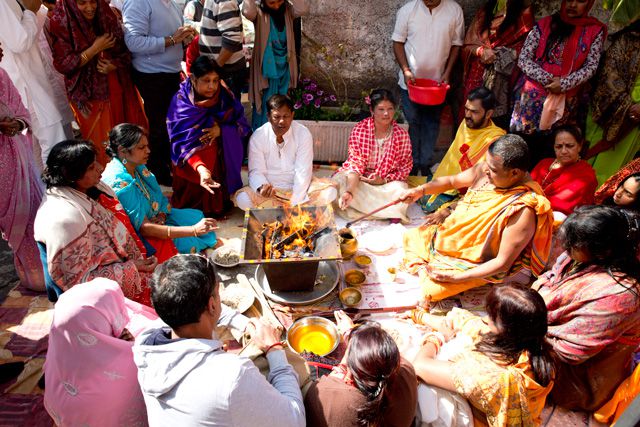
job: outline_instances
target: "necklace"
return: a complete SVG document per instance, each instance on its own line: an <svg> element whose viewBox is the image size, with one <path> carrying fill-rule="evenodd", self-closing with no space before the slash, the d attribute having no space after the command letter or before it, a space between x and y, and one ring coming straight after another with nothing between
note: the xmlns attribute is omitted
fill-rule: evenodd
<svg viewBox="0 0 640 427"><path fill-rule="evenodd" d="M144 183L140 175L137 170L134 173L134 181L135 185L139 188L147 200L150 202L153 213L157 214L159 206L158 201L151 201L151 195L149 190Z"/></svg>

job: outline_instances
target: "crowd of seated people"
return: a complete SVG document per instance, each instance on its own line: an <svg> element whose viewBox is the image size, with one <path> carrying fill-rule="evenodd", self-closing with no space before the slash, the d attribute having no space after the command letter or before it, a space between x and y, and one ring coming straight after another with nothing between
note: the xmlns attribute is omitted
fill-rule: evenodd
<svg viewBox="0 0 640 427"><path fill-rule="evenodd" d="M640 195L640 160L631 161L639 146L640 103L638 54L640 6L629 0L614 0L612 19L622 28L607 41L607 26L589 14L595 0L562 0L559 12L536 21L526 0L488 0L478 11L464 37L462 9L454 0L411 0L398 10L392 40L399 71L400 102L392 90L378 88L369 93L369 116L355 125L348 140L348 156L330 179L313 177L314 135L296 119L296 107L287 93L299 83L292 20L309 12L308 0L244 0L242 13L256 24L256 46L249 71L242 52L241 7L236 0L192 1L185 16L173 0L125 0L120 13L104 0L59 0L43 30L52 46L44 53L34 44L39 0L26 0L19 9L0 0L0 10L7 26L0 26L0 42L10 53L4 58L0 47L0 137L3 167L0 182L0 231L11 246L20 282L31 289L44 290L55 304L46 363L44 406L57 425L138 425L411 426L419 413L420 389L457 396L461 419L488 426L539 425L545 402L574 410L599 411L629 376L640 344ZM410 223L408 209L415 201L422 208L424 224L405 232L402 267L420 282L419 307L403 316L428 329L414 358L402 354L393 337L374 321L356 325L343 311L334 313L345 351L330 373L303 387L282 343L282 329L264 320L250 320L221 303L218 275L208 255L225 242L217 237L218 220L231 210L304 205L330 205L347 221L393 201L372 220ZM425 107L409 99L410 85L425 77L449 84L460 52L463 60L463 102L456 136L432 177L433 152L442 106ZM428 312L431 304L479 287L486 287L485 318L457 308L440 317ZM222 326L246 335L269 363L266 378L249 358L225 350L217 328ZM40 71L49 60L63 82L82 138L71 139L58 101ZM250 128L239 95L248 80L253 114ZM193 54L186 77L180 68L186 46ZM442 41L431 50L422 48L421 36ZM427 177L425 184L410 188L411 173ZM408 123L408 132L396 120L400 109ZM241 171L246 156L249 183L243 183ZM41 180L37 177L40 153L44 162Z"/></svg>

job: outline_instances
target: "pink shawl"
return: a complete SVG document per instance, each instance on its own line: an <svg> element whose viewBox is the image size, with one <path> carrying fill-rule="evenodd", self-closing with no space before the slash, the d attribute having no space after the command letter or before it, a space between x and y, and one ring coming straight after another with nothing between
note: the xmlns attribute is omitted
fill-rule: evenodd
<svg viewBox="0 0 640 427"><path fill-rule="evenodd" d="M153 310L125 298L119 285L111 280L101 278L85 283L76 285L61 295L55 307L53 323L49 336L48 350L44 367L46 382L44 401L45 407L58 426L74 425L109 426L122 425L147 426L146 409L137 378L137 369L133 361L132 342L118 338L125 327L135 336L144 330L158 325L157 316Z"/></svg>

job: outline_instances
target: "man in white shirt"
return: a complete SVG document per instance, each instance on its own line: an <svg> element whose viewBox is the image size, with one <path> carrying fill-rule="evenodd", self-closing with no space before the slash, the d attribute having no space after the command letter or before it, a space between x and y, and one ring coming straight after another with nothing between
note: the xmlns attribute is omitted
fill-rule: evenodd
<svg viewBox="0 0 640 427"><path fill-rule="evenodd" d="M409 132L412 144L413 164L412 174L420 173L424 176L428 175L432 160L432 156L438 135L442 105L428 106L415 103L408 98L407 82L420 78L430 79L442 82L448 82L453 67L459 55L464 39L464 20L462 8L453 0L412 0L399 9L392 38L395 57L400 67L398 83L401 89L403 112L409 124Z"/></svg>
<svg viewBox="0 0 640 427"><path fill-rule="evenodd" d="M280 338L282 331L266 321L250 320L221 304L218 282L213 264L205 257L197 255L177 255L155 269L151 287L151 296L155 310L169 328L153 329L140 334L133 348L134 360L138 368L138 378L144 398L150 426L262 426L301 427L305 425L305 410L296 372L288 362ZM265 353L269 366L269 375L266 379L250 359L225 352L215 334L215 326L229 326L242 332L246 327L251 336L251 342Z"/></svg>
<svg viewBox="0 0 640 427"><path fill-rule="evenodd" d="M0 42L4 50L4 57L0 65L8 74L20 94L23 103L29 111L31 118L31 128L40 148L43 165L45 164L50 150L55 144L64 140L73 138L73 134L70 124L64 125L62 116L52 95L53 91L45 70L38 43L39 35L42 30L38 25L37 14L41 5L41 0L22 0L24 8L16 0L0 0Z"/></svg>
<svg viewBox="0 0 640 427"><path fill-rule="evenodd" d="M249 186L239 189L235 196L236 205L245 211L254 207L273 207L288 204L293 206L304 203L323 205L331 203L337 196L335 185L330 180L313 178L313 140L310 131L303 125L294 121L294 109L292 99L282 95L274 95L266 102L268 122L256 130L251 137L249 144L248 160L249 172Z"/></svg>

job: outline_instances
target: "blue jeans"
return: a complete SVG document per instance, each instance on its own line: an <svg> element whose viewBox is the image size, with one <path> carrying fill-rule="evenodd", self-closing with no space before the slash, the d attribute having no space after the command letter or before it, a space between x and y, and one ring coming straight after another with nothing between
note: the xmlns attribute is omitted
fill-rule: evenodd
<svg viewBox="0 0 640 427"><path fill-rule="evenodd" d="M437 138L439 133L440 117L444 104L435 106L430 106L413 103L409 98L408 91L401 89L401 103L403 111L409 125L409 133L412 146L413 168L411 174L415 175L419 172L424 176L430 175L429 169L432 165L432 158Z"/></svg>

